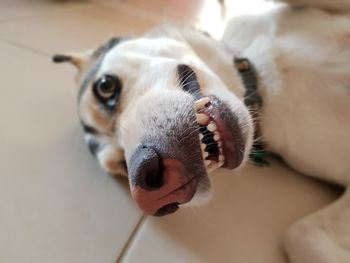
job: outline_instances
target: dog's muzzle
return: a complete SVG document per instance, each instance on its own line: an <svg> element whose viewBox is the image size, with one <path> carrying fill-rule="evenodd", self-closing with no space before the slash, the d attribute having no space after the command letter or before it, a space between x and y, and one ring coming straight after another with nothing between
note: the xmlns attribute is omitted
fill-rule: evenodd
<svg viewBox="0 0 350 263"><path fill-rule="evenodd" d="M158 100L153 99L153 103L142 101L137 106L140 111L146 111L150 114L145 114L141 113L137 114L140 134L140 140L137 147L132 150L127 161L129 177L129 183L132 195L137 204L146 214L160 216L175 212L181 204L187 203L191 200L198 190L198 185L207 179L207 172L205 168L202 156L198 134L199 130L193 105L194 101L191 95L182 92L164 91L158 94L154 94L151 96L157 96ZM149 96L143 99L150 101Z"/></svg>

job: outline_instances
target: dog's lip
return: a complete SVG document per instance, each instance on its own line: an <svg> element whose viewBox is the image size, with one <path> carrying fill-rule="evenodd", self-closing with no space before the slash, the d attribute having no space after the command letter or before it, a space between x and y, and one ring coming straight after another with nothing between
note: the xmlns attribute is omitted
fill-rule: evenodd
<svg viewBox="0 0 350 263"><path fill-rule="evenodd" d="M196 176L194 176L191 178L186 182L177 188L159 198L155 200L156 202L161 201L165 199L172 199L172 197L185 195L183 196L185 196L180 202L178 201L174 202L172 201L168 203L167 203L161 207L156 211L155 211L153 215L158 217L163 216L168 214L169 213L164 213L164 209L165 207L167 211L170 207L168 206L173 206L169 209L173 210L171 213L172 213L179 209L179 206L183 204L187 203L191 201L196 192L197 185L199 178Z"/></svg>
<svg viewBox="0 0 350 263"><path fill-rule="evenodd" d="M240 128L236 122L232 121L235 119L234 114L230 108L223 102L214 95L209 95L210 103L203 108L198 111L206 114L215 122L221 137L223 153L225 158L225 161L221 168L233 169L239 166L243 160L244 156L244 144Z"/></svg>
<svg viewBox="0 0 350 263"><path fill-rule="evenodd" d="M181 191L185 191L189 189L189 188L193 188L191 189L195 190L196 182L199 179L195 176L194 176L191 178L186 182L177 188L157 199L155 200L160 200L168 197L168 196L176 194L180 192ZM192 195L189 199L189 200L179 203L181 204L185 203L191 200L193 196ZM196 191L192 191L194 192Z"/></svg>

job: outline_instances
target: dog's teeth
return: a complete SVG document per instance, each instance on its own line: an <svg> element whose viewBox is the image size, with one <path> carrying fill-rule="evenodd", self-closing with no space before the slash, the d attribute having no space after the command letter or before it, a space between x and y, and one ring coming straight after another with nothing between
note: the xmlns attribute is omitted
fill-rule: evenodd
<svg viewBox="0 0 350 263"><path fill-rule="evenodd" d="M209 166L211 163L211 161L209 160L204 160L204 162L205 166Z"/></svg>
<svg viewBox="0 0 350 263"><path fill-rule="evenodd" d="M199 136L200 141L202 141L204 137L204 135L200 133Z"/></svg>
<svg viewBox="0 0 350 263"><path fill-rule="evenodd" d="M212 132L216 131L217 129L217 127L215 123L213 122L209 122L211 123L207 125L207 129Z"/></svg>
<svg viewBox="0 0 350 263"><path fill-rule="evenodd" d="M219 148L222 147L222 141L218 141L217 144Z"/></svg>
<svg viewBox="0 0 350 263"><path fill-rule="evenodd" d="M202 98L196 101L195 100L194 106L197 111L203 108L204 108L205 105L210 101L209 97L204 97L206 98Z"/></svg>
<svg viewBox="0 0 350 263"><path fill-rule="evenodd" d="M197 121L199 124L206 125L208 123L209 119L209 117L205 114L201 113L197 113L196 116Z"/></svg>
<svg viewBox="0 0 350 263"><path fill-rule="evenodd" d="M214 135L214 137L213 137L215 141L219 141L220 139L221 138L219 133L215 132Z"/></svg>
<svg viewBox="0 0 350 263"><path fill-rule="evenodd" d="M207 144L201 143L201 147L202 151L205 151L206 145Z"/></svg>
<svg viewBox="0 0 350 263"><path fill-rule="evenodd" d="M207 158L209 155L210 154L206 151L205 151L201 154L203 155L203 159Z"/></svg>
<svg viewBox="0 0 350 263"><path fill-rule="evenodd" d="M219 146L218 148L219 148L220 155L223 155L223 151L222 147Z"/></svg>
<svg viewBox="0 0 350 263"><path fill-rule="evenodd" d="M222 167L224 164L224 162L220 162L222 161L218 162L218 167Z"/></svg>
<svg viewBox="0 0 350 263"><path fill-rule="evenodd" d="M220 163L221 162L224 162L225 158L224 155L220 154L218 159Z"/></svg>

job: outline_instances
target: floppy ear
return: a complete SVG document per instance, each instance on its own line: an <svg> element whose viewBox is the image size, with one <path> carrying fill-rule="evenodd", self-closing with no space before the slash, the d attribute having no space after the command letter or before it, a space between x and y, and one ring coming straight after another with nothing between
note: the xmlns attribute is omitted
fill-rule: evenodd
<svg viewBox="0 0 350 263"><path fill-rule="evenodd" d="M59 63L68 62L72 64L80 71L89 61L93 52L91 51L85 51L87 52L83 52L77 53L79 52L73 52L61 54L55 54L52 58L53 62L55 63Z"/></svg>

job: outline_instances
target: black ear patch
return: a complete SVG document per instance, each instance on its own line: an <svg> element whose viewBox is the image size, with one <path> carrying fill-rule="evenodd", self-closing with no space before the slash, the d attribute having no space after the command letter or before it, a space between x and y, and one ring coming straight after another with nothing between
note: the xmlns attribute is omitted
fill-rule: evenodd
<svg viewBox="0 0 350 263"><path fill-rule="evenodd" d="M56 54L52 57L52 61L55 63L70 62L72 61L72 57L67 55L60 54Z"/></svg>
<svg viewBox="0 0 350 263"><path fill-rule="evenodd" d="M99 47L94 51L93 56L94 57L97 59L100 57L105 55L108 51L121 42L124 38L122 37L113 37Z"/></svg>

